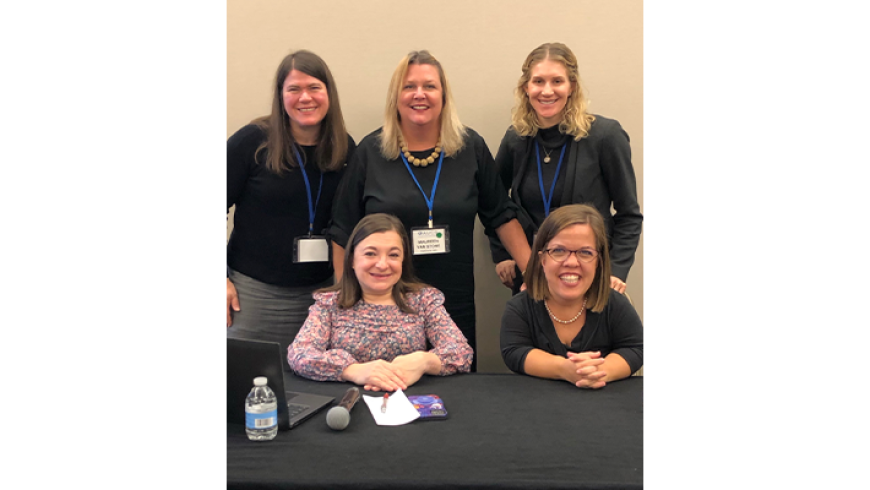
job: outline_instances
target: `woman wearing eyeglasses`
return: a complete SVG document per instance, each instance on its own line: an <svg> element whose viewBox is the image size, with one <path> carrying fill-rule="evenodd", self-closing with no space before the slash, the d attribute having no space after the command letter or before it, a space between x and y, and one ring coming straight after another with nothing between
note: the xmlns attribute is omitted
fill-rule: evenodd
<svg viewBox="0 0 870 490"><path fill-rule="evenodd" d="M535 238L526 274L527 289L510 299L503 316L500 339L502 355L507 366L515 372L550 379L562 379L582 388L598 389L610 382L628 377L643 366L643 333L641 320L625 296L610 287L611 268L605 223L600 213L590 205L568 205L555 210L543 221Z"/></svg>

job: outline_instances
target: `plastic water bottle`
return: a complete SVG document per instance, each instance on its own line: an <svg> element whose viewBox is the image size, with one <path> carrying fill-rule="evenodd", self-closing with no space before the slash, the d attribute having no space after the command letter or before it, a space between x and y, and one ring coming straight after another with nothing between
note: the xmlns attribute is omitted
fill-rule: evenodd
<svg viewBox="0 0 870 490"><path fill-rule="evenodd" d="M274 393L268 386L266 377L256 377L254 381L254 386L246 399L245 411L246 415L246 432L250 440L257 441L266 441L274 439L278 431L277 399Z"/></svg>

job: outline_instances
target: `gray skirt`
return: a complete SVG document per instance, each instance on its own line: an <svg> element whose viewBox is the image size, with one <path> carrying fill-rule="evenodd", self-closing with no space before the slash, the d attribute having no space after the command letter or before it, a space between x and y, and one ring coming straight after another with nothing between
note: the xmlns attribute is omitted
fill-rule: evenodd
<svg viewBox="0 0 870 490"><path fill-rule="evenodd" d="M307 317L309 307L315 303L312 296L313 291L333 284L331 279L320 284L308 287L284 287L267 284L228 268L228 276L238 292L240 311L232 311L232 324L227 330L227 337L277 342L281 345L281 351L285 370L290 370L286 358L288 346L292 343Z"/></svg>

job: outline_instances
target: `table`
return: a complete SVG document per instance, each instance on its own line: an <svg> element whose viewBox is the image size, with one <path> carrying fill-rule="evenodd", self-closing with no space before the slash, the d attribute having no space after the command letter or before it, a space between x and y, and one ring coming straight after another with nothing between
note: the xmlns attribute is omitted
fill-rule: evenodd
<svg viewBox="0 0 870 490"><path fill-rule="evenodd" d="M248 441L242 424L227 424L227 488L385 489L566 488L643 488L643 377L632 377L609 384L601 390L580 390L563 381L546 380L522 375L473 373L446 377L426 376L406 391L407 395L436 394L443 399L450 418L446 420L420 420L398 427L377 426L362 399L352 408L350 425L343 431L332 431L326 424L326 409L292 430L279 432L274 440L266 442ZM351 383L315 382L285 372L285 389L333 396L339 401Z"/></svg>

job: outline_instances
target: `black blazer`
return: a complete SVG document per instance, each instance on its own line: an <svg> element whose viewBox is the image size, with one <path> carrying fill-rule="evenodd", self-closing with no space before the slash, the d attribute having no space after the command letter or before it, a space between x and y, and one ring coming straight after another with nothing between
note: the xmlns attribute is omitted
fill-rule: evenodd
<svg viewBox="0 0 870 490"><path fill-rule="evenodd" d="M571 140L566 156L565 181L561 198L561 204L590 204L598 210L604 218L607 229L613 275L625 281L633 264L641 232L643 219L637 199L636 180L631 160L631 151L628 135L617 121L596 115L588 136L578 141ZM506 190L510 191L511 200L520 207L518 218L530 243L538 225L524 206L517 190L534 154L534 137L519 137L511 126L507 131L502 141L496 157L496 165ZM497 237L490 235L490 246L495 264L511 258ZM611 204L615 210L615 214L611 212Z"/></svg>

